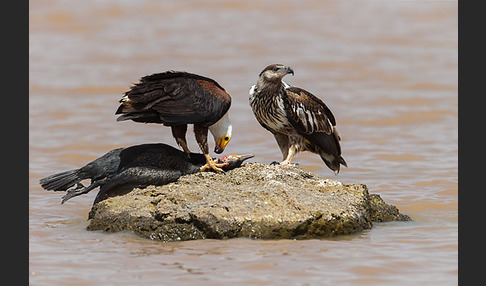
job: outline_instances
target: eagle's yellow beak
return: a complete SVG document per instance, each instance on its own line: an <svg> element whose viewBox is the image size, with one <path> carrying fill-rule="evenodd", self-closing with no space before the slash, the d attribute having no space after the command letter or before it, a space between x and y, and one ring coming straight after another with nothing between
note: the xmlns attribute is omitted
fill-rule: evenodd
<svg viewBox="0 0 486 286"><path fill-rule="evenodd" d="M216 145L214 151L215 153L219 154L223 152L226 146L230 140L231 139L229 135L228 137L227 135L223 137L221 137L217 140Z"/></svg>

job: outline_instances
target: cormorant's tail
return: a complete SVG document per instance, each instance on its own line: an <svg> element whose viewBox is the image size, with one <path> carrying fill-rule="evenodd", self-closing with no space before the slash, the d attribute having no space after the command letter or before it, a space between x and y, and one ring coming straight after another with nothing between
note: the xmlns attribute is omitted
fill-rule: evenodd
<svg viewBox="0 0 486 286"><path fill-rule="evenodd" d="M43 178L39 181L41 185L45 190L60 191L65 191L83 180L79 174L79 169L74 169L76 170L72 170L59 173Z"/></svg>

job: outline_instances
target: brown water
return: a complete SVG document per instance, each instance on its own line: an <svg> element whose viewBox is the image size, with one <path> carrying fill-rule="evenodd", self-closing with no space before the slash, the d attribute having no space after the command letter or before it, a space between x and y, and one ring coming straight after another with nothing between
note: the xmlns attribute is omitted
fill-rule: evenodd
<svg viewBox="0 0 486 286"><path fill-rule="evenodd" d="M31 285L296 285L455 285L458 281L458 193L457 174L458 42L457 1L111 1L70 1L30 0L29 157L29 272ZM61 194L41 190L38 179L54 173L80 167L116 147L152 142L165 142L176 146L169 129L161 126L116 121L115 111L123 92L143 75L172 69L189 71L215 78L233 97L231 116L235 133L225 153L255 153L253 161L268 163L282 158L272 135L258 125L248 105L248 91L262 69L270 63L282 63L293 67L296 76L285 78L288 83L305 88L323 99L334 112L342 138L343 155L349 166L335 176L316 155L301 153L293 159L303 168L347 183L365 182L369 189L414 218L413 222L376 223L372 229L356 235L320 240L211 240L165 243L143 239L129 232L111 233L86 231L88 213L96 192L75 198L61 206ZM188 136L191 150L197 150L192 132Z"/></svg>

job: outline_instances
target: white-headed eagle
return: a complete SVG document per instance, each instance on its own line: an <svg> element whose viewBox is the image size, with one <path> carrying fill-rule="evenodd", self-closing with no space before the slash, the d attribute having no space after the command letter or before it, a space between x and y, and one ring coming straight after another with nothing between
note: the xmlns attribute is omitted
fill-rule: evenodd
<svg viewBox="0 0 486 286"><path fill-rule="evenodd" d="M122 114L116 121L129 120L145 123L156 123L171 127L174 138L188 156L191 152L187 145L186 138L187 124L193 124L196 141L206 158L207 163L200 170L210 169L221 172L224 164L218 164L209 154L207 135L209 130L213 136L216 143L214 152L219 154L223 152L232 135L232 126L228 116L228 111L231 104L231 98L224 88L214 80L203 76L181 71L168 71L142 77L139 82L133 85L124 95L120 101L120 105L115 114Z"/></svg>
<svg viewBox="0 0 486 286"><path fill-rule="evenodd" d="M332 113L323 101L304 89L290 86L281 80L286 74L295 74L292 68L279 64L273 64L266 67L260 74L256 85L252 86L249 92L249 103L259 124L272 133L275 138L283 156L283 160L280 164L290 164L293 157L297 152L306 151L318 154L329 168L337 174L340 170L340 164L347 166L346 162L341 156L340 137L335 126L336 122Z"/></svg>

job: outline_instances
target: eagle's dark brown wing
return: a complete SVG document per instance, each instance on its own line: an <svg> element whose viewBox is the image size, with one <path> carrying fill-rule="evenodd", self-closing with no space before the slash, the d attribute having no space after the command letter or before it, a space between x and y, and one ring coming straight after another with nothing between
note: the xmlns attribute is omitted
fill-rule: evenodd
<svg viewBox="0 0 486 286"><path fill-rule="evenodd" d="M335 119L331 111L320 99L303 89L295 87L289 87L284 89L285 93L284 98L286 112L290 123L300 132L306 134L311 134L315 132L323 132L329 135L333 133L333 128L336 124Z"/></svg>
<svg viewBox="0 0 486 286"><path fill-rule="evenodd" d="M140 82L135 84L126 92L124 97L120 101L120 105L116 113L121 115L117 120L126 120L130 119L137 122L154 123L162 123L166 125L199 124L205 126L210 126L219 120L228 110L231 104L231 97L217 82L209 78L185 72L168 71L168 72L154 74L141 78Z"/></svg>

